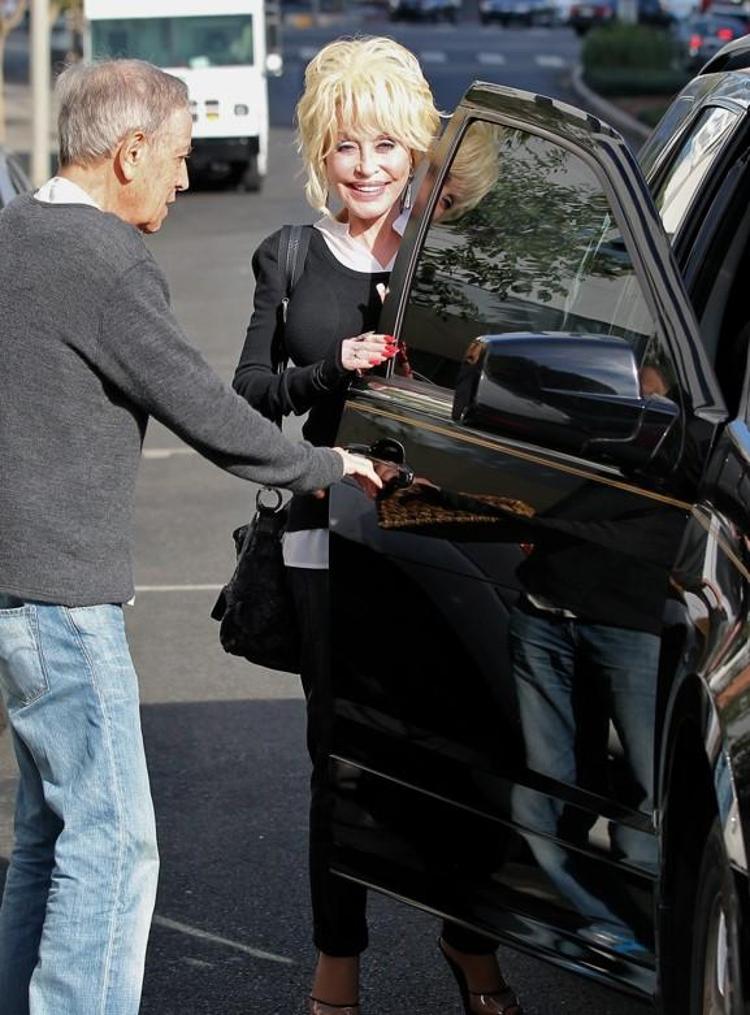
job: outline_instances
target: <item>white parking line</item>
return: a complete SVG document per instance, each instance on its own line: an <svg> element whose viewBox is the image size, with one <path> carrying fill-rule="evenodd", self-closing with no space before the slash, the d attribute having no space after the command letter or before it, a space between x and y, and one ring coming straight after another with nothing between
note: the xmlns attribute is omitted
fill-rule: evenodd
<svg viewBox="0 0 750 1015"><path fill-rule="evenodd" d="M482 64L499 66L506 64L506 58L504 54L493 52L481 52L477 54L477 59L478 63Z"/></svg>
<svg viewBox="0 0 750 1015"><path fill-rule="evenodd" d="M420 53L420 60L425 63L445 63L447 59L446 53L442 51L427 50Z"/></svg>
<svg viewBox="0 0 750 1015"><path fill-rule="evenodd" d="M294 961L289 958L264 951L203 931L158 915L154 915L153 923L162 927L182 933L188 936L230 948L256 958L286 965L293 965Z"/></svg>
<svg viewBox="0 0 750 1015"><path fill-rule="evenodd" d="M554 68L561 68L566 66L566 61L560 55L536 55L535 60L536 64L541 67Z"/></svg>

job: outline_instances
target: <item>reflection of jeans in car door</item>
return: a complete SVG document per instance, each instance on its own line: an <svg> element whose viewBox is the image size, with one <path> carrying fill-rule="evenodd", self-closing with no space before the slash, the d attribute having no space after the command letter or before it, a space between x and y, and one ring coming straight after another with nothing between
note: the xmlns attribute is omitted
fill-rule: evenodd
<svg viewBox="0 0 750 1015"><path fill-rule="evenodd" d="M510 618L510 648L521 717L528 768L566 784L586 788L579 767L578 739L580 718L577 702L588 697L604 701L623 747L634 794L632 804L648 814L652 811L653 781L653 730L660 638L655 634L590 623L553 613L515 607ZM555 842L564 805L558 798L520 786L514 790L513 811L516 821L536 833L529 842L537 860L559 890L586 917L596 921L621 922L592 885L585 886L572 869L568 852ZM620 825L615 845L631 862L653 863L648 835L638 832L630 834ZM588 690L575 685L582 679L596 680L599 685ZM606 767L606 749L600 759L587 759Z"/></svg>
<svg viewBox="0 0 750 1015"><path fill-rule="evenodd" d="M6 705L19 771L15 818L15 841L0 911L0 1007L4 1015L22 1015L30 1009L39 1015L134 1015L138 1011L146 946L156 890L158 862L154 819L140 727L138 684L126 641L122 607L114 605L68 607L19 600L0 594L0 690Z"/></svg>

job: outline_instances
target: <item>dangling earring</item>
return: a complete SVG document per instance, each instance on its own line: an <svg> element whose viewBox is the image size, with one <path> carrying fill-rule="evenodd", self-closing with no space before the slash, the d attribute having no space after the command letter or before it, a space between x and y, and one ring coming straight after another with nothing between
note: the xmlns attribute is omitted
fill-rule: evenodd
<svg viewBox="0 0 750 1015"><path fill-rule="evenodd" d="M412 196L413 173L410 173L407 184L402 193L400 201L400 208L401 212L410 210L412 206Z"/></svg>

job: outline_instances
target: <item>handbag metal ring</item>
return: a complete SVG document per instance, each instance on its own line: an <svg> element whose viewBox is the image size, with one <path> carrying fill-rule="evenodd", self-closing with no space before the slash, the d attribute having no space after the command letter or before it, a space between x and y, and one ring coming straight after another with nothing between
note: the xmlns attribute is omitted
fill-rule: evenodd
<svg viewBox="0 0 750 1015"><path fill-rule="evenodd" d="M256 507L269 511L275 512L279 511L283 503L283 496L280 490L272 487L263 487L258 492L256 496ZM263 503L263 494L274 495L276 499L275 503Z"/></svg>

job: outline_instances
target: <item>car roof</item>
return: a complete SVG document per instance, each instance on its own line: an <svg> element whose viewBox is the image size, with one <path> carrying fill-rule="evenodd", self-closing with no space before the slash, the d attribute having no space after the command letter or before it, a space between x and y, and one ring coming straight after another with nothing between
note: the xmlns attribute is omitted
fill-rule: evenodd
<svg viewBox="0 0 750 1015"><path fill-rule="evenodd" d="M475 80L464 95L459 106L471 113L475 111L493 111L506 116L511 123L520 116L526 123L549 129L561 134L573 136L585 148L593 150L595 135L606 135L610 143L626 145L619 134L595 115L572 106L562 100L522 90L511 86Z"/></svg>

